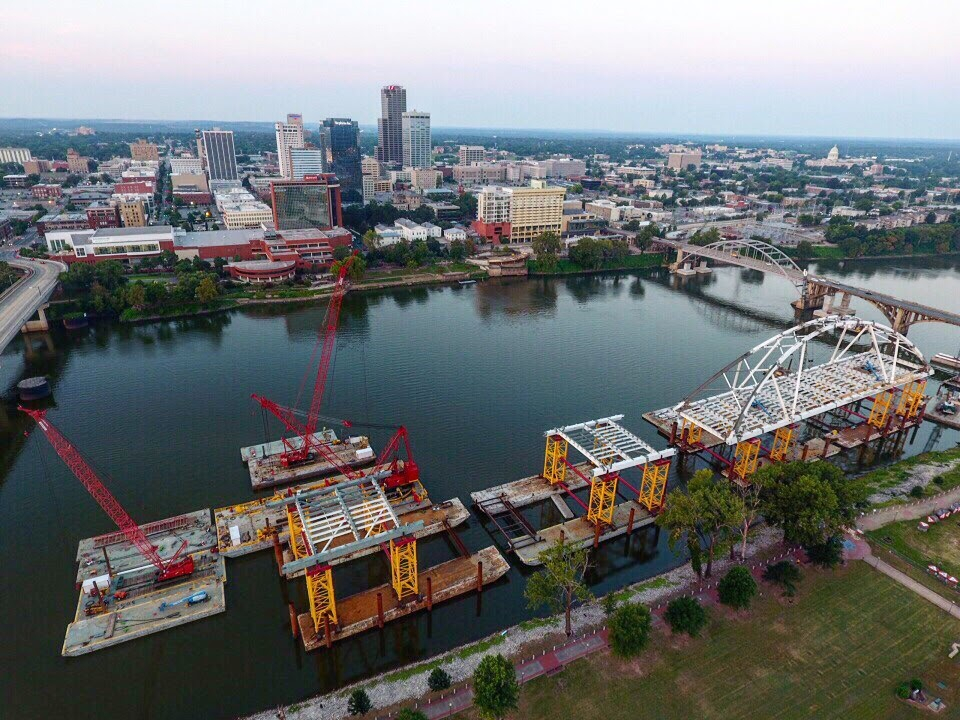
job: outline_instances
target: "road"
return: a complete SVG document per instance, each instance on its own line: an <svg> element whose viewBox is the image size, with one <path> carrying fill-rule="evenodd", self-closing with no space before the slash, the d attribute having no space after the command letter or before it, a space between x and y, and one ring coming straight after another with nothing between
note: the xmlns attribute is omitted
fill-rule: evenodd
<svg viewBox="0 0 960 720"><path fill-rule="evenodd" d="M63 263L50 260L38 260L10 256L0 258L8 262L13 266L27 272L26 276L0 296L0 352L18 334L25 321L32 317L41 306L48 301L57 285L59 274L67 269Z"/></svg>

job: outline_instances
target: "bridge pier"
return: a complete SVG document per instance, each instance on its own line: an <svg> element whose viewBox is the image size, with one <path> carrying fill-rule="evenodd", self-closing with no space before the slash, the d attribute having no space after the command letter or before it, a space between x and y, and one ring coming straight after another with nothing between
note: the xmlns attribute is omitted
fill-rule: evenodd
<svg viewBox="0 0 960 720"><path fill-rule="evenodd" d="M49 330L49 323L44 310L50 307L48 302L39 307L36 314L38 318L26 321L21 328L21 333L25 334L35 332L45 332Z"/></svg>

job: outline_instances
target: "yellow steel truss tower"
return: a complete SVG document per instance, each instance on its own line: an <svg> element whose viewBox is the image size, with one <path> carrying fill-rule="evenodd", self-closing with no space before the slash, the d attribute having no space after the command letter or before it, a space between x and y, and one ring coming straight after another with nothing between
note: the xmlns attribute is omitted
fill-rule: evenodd
<svg viewBox="0 0 960 720"><path fill-rule="evenodd" d="M874 398L873 405L867 423L879 429L883 429L887 419L892 402L893 396L892 391L886 390Z"/></svg>
<svg viewBox="0 0 960 720"><path fill-rule="evenodd" d="M904 388L896 412L900 415L908 419L914 418L919 412L924 396L926 381L913 381Z"/></svg>
<svg viewBox="0 0 960 720"><path fill-rule="evenodd" d="M415 538L408 537L397 540L390 539L390 553L392 585L399 601L403 601L409 595L419 596L418 583L417 548Z"/></svg>
<svg viewBox="0 0 960 720"><path fill-rule="evenodd" d="M700 442L702 435L703 427L686 419L683 419L681 430L681 439L685 439L686 444L692 445Z"/></svg>
<svg viewBox="0 0 960 720"><path fill-rule="evenodd" d="M759 456L760 441L755 438L750 440L738 442L735 453L734 474L737 478L744 480L755 472L758 464Z"/></svg>
<svg viewBox="0 0 960 720"><path fill-rule="evenodd" d="M543 476L551 485L555 484L564 480L566 475L566 460L568 452L568 442L563 438L557 435L547 436L546 443Z"/></svg>
<svg viewBox="0 0 960 720"><path fill-rule="evenodd" d="M618 478L617 474L594 477L591 483L591 489L588 507L587 520L595 524L612 524Z"/></svg>
<svg viewBox="0 0 960 720"><path fill-rule="evenodd" d="M327 565L309 567L305 574L311 616L313 620L315 631L319 634L324 626L324 615L328 618L330 625L337 625L337 614L331 567Z"/></svg>
<svg viewBox="0 0 960 720"><path fill-rule="evenodd" d="M638 499L639 503L650 512L657 512L662 505L670 466L670 459L664 459L651 463L645 463Z"/></svg>
<svg viewBox="0 0 960 720"><path fill-rule="evenodd" d="M286 508L290 538L290 547L295 559L299 559L307 555L303 530L303 526L300 520L299 514L294 505L287 505Z"/></svg>
<svg viewBox="0 0 960 720"><path fill-rule="evenodd" d="M786 426L777 429L773 439L773 445L770 454L770 459L775 462L780 462L786 459L792 443L793 430L793 426Z"/></svg>

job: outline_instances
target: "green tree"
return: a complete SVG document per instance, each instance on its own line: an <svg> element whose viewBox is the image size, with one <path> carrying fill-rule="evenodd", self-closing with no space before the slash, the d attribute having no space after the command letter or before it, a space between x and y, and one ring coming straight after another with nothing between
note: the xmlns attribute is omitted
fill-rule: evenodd
<svg viewBox="0 0 960 720"><path fill-rule="evenodd" d="M716 480L711 470L705 469L696 472L688 484L686 491L678 490L671 494L670 501L657 517L657 524L668 530L671 547L685 539L691 552L691 563L700 576L697 564L698 555L693 548L705 548L707 559L705 577L711 577L712 566L716 551L727 543L732 541L733 533L738 530L743 519L743 501L732 490L729 482Z"/></svg>
<svg viewBox="0 0 960 720"><path fill-rule="evenodd" d="M757 585L749 570L745 566L739 565L730 569L718 584L718 595L721 602L736 609L746 609L757 591Z"/></svg>
<svg viewBox="0 0 960 720"><path fill-rule="evenodd" d="M571 636L571 611L574 602L588 600L592 595L582 579L589 565L589 556L587 550L566 542L558 541L540 553L539 558L544 567L529 578L525 591L525 596L531 609L547 606L552 612L564 611L566 634Z"/></svg>
<svg viewBox="0 0 960 720"><path fill-rule="evenodd" d="M372 709L372 704L366 691L362 688L357 688L351 694L348 700L347 708L349 713L354 716L362 715L368 712Z"/></svg>
<svg viewBox="0 0 960 720"><path fill-rule="evenodd" d="M814 250L812 243L806 240L801 240L797 245L796 251L798 259L803 260L809 260L813 255Z"/></svg>
<svg viewBox="0 0 960 720"><path fill-rule="evenodd" d="M706 624L707 620L706 611L697 599L685 596L675 599L669 603L665 612L664 618L670 626L673 633L678 634L684 632L695 638Z"/></svg>
<svg viewBox="0 0 960 720"><path fill-rule="evenodd" d="M559 236L555 233L551 232L544 232L539 235L533 240L532 245L538 265L540 269L549 272L555 270L557 266L559 254L562 246Z"/></svg>
<svg viewBox="0 0 960 720"><path fill-rule="evenodd" d="M608 622L609 640L611 649L617 656L625 658L634 657L642 651L648 642L652 621L650 610L644 605L637 603L626 603L616 608Z"/></svg>
<svg viewBox="0 0 960 720"><path fill-rule="evenodd" d="M339 246L334 248L333 256L335 261L343 261L352 254L352 249L347 245Z"/></svg>
<svg viewBox="0 0 960 720"><path fill-rule="evenodd" d="M772 464L760 469L754 475L763 485L761 509L767 521L781 528L786 541L808 546L824 542L828 538L839 535L843 528L855 521L857 504L865 497L865 490L861 482L847 478L842 469L830 463L809 463L797 462Z"/></svg>
<svg viewBox="0 0 960 720"><path fill-rule="evenodd" d="M455 240L450 243L449 255L451 259L457 262L463 261L466 257L466 248L464 242L460 240Z"/></svg>
<svg viewBox="0 0 960 720"><path fill-rule="evenodd" d="M594 238L588 237L580 237L574 246L570 247L569 254L571 260L583 269L589 270L594 269L599 269L603 261L603 248L600 242Z"/></svg>
<svg viewBox="0 0 960 720"><path fill-rule="evenodd" d="M499 654L485 656L474 671L473 678L474 704L483 718L490 720L500 718L507 712L518 707L519 687L514 666L508 659Z"/></svg>
<svg viewBox="0 0 960 720"><path fill-rule="evenodd" d="M126 293L126 300L129 305L137 310L141 310L146 304L146 289L143 282L138 281L128 286Z"/></svg>
<svg viewBox="0 0 960 720"><path fill-rule="evenodd" d="M451 683L451 679L448 673L442 668L436 667L431 672L428 678L428 686L431 691L441 691L450 687Z"/></svg>
<svg viewBox="0 0 960 720"><path fill-rule="evenodd" d="M403 708L396 714L396 720L427 720L427 716L423 712L409 708Z"/></svg>
<svg viewBox="0 0 960 720"><path fill-rule="evenodd" d="M206 304L212 301L218 296L219 292L217 285L211 277L207 276L200 280L196 288L195 295L196 299L201 303Z"/></svg>
<svg viewBox="0 0 960 720"><path fill-rule="evenodd" d="M367 265L363 256L359 254L354 256L347 274L347 276L351 281L356 282L362 280L365 274ZM333 275L338 276L345 260L336 261L330 266L330 271Z"/></svg>
<svg viewBox="0 0 960 720"><path fill-rule="evenodd" d="M784 560L768 566L764 572L764 579L768 581L781 586L784 590L784 595L790 597L794 596L796 589L796 584L801 578L801 572L796 563L790 560Z"/></svg>

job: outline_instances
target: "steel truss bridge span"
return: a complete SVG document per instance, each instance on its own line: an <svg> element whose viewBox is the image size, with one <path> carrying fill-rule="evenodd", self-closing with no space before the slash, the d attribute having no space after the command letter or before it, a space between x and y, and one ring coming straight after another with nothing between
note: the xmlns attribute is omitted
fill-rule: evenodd
<svg viewBox="0 0 960 720"><path fill-rule="evenodd" d="M681 265L686 258L698 257L781 275L795 286L801 295L804 291L807 273L798 266L795 261L778 248L765 242L752 239L730 239L716 242L703 246L694 245L683 241L669 240L657 240L658 244L668 245L678 251L677 266Z"/></svg>
<svg viewBox="0 0 960 720"><path fill-rule="evenodd" d="M913 383L921 383L933 373L919 351L905 336L884 325L854 317L834 316L815 319L789 329L754 347L719 371L677 405L657 414L663 417L671 415L685 425L694 425L731 445L751 439L857 401L895 391ZM833 346L828 361L812 365L811 348L814 340Z"/></svg>

